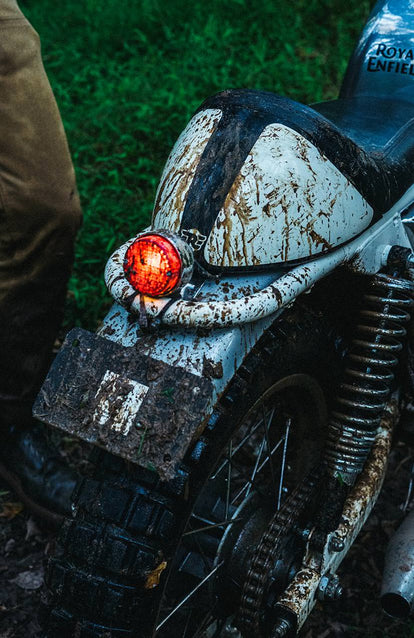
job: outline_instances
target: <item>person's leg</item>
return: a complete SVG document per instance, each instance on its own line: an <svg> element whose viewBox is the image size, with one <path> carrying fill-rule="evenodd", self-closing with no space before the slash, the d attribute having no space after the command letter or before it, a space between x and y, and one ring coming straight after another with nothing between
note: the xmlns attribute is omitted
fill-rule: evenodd
<svg viewBox="0 0 414 638"><path fill-rule="evenodd" d="M31 406L47 369L51 350L62 316L68 278L72 262L74 237L80 224L80 208L73 168L60 116L42 64L39 37L20 11L15 0L0 0L0 419L4 422L24 422L30 419Z"/></svg>
<svg viewBox="0 0 414 638"><path fill-rule="evenodd" d="M31 420L31 407L48 367L52 346L62 318L67 283L73 258L73 245L81 216L73 168L60 116L42 64L39 37L20 11L15 0L0 0L0 475L16 489L21 499L26 495L55 511L67 512L76 477L60 461L50 446L40 424L34 425Z"/></svg>

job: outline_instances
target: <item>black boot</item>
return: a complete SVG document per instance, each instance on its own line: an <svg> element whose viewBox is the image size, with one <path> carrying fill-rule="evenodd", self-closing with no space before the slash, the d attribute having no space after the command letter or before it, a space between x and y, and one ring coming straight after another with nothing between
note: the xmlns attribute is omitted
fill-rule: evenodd
<svg viewBox="0 0 414 638"><path fill-rule="evenodd" d="M65 516L71 516L71 496L77 481L77 474L66 465L56 449L48 439L46 426L34 421L28 427L10 428L2 441L0 438L0 476L13 490L18 498L30 508L34 514L48 520L48 522L56 525L60 524ZM3 432L0 436L3 439Z"/></svg>

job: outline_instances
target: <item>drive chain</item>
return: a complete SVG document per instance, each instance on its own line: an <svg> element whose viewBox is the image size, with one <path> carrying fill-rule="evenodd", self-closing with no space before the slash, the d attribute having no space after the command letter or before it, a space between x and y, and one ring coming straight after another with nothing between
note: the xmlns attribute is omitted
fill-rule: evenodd
<svg viewBox="0 0 414 638"><path fill-rule="evenodd" d="M244 636L262 636L261 629L261 616L263 608L263 602L267 589L271 572L287 533L292 532L292 526L304 511L321 475L321 471L318 467L312 471L294 490L287 498L281 508L275 513L254 552L248 573L244 584L238 616L236 624Z"/></svg>

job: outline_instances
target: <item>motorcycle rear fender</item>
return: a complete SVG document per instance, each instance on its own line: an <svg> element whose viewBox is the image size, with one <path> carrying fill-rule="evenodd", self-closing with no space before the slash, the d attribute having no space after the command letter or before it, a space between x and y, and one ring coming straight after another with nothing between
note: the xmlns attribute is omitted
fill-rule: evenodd
<svg viewBox="0 0 414 638"><path fill-rule="evenodd" d="M155 469L164 480L173 477L177 463L182 460L191 443L198 438L213 413L214 406L245 357L279 313L253 323L209 331L202 335L193 330L161 328L154 333L143 332L135 319L120 305L114 304L97 335L78 328L71 331L51 368L34 406L34 415L42 421L139 465ZM260 277L238 278L238 295L248 284L258 286L268 285L269 275ZM234 283L227 282L230 286L234 290ZM219 290L222 286L211 285Z"/></svg>

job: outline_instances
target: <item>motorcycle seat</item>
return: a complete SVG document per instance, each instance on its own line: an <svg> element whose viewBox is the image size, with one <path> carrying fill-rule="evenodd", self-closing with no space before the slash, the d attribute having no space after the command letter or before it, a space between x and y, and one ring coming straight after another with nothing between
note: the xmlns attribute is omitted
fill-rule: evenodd
<svg viewBox="0 0 414 638"><path fill-rule="evenodd" d="M394 99L378 98L366 96L352 98L340 99L311 105L313 109L321 114L333 123L359 146L368 152L383 152L388 143L409 124L411 129L403 133L414 146L414 139L412 135L412 127L414 123L414 104Z"/></svg>
<svg viewBox="0 0 414 638"><path fill-rule="evenodd" d="M349 98L307 106L270 92L246 89L224 91L207 99L198 110L210 108L222 110L226 118L236 118L243 122L246 137L254 130L277 122L296 131L310 142L345 175L372 207L374 211L374 221L393 206L413 183L414 145L414 106L406 102L381 98L367 97Z"/></svg>
<svg viewBox="0 0 414 638"><path fill-rule="evenodd" d="M414 107L412 103L395 99L379 98L368 96L361 96L352 98L341 99L312 105L312 108L322 115L336 126L339 130L370 156L384 174L389 176L388 191L382 193L386 198L388 206L396 202L403 193L414 181L413 173L414 161Z"/></svg>

